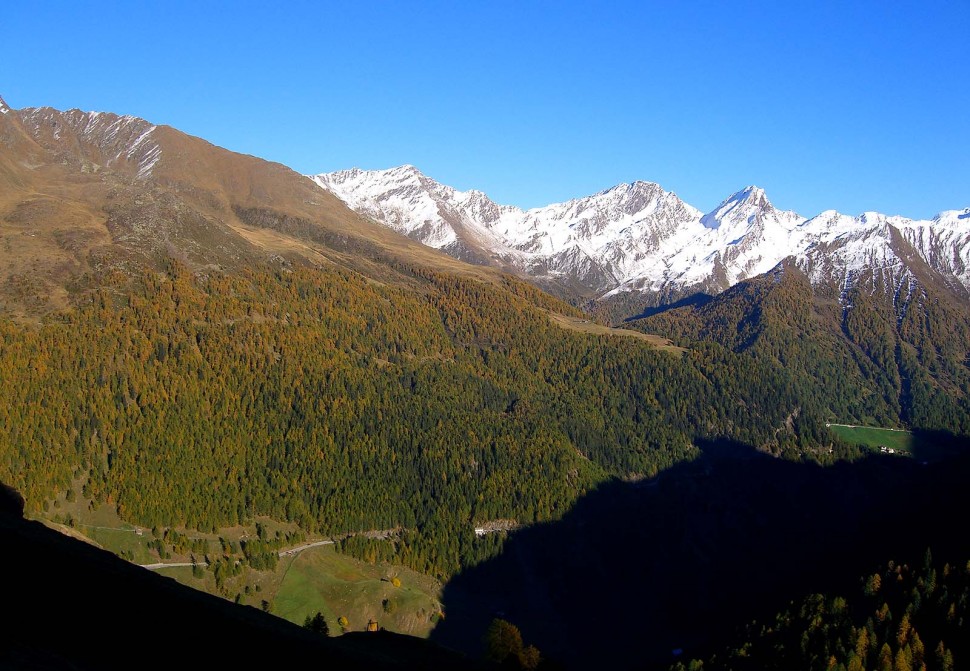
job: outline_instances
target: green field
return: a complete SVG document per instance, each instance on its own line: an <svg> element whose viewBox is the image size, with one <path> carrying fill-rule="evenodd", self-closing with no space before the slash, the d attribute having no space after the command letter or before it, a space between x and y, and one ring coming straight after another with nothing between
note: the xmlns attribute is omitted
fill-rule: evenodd
<svg viewBox="0 0 970 671"><path fill-rule="evenodd" d="M914 445L914 435L909 431L881 428L832 424L828 426L832 431L846 442L865 446L877 450L883 446L911 457Z"/></svg>
<svg viewBox="0 0 970 671"><path fill-rule="evenodd" d="M349 621L349 630L362 631L370 619L376 620L380 626L391 631L424 637L429 634L441 609L439 598L441 585L432 578L404 568L381 563L369 564L339 553L331 545L304 551L291 560L287 559L279 562L284 575L274 599L274 613L288 620L302 624L306 616L321 611L326 618L332 635L339 633L338 618L345 615ZM392 581L395 577L401 582L397 588Z"/></svg>
<svg viewBox="0 0 970 671"><path fill-rule="evenodd" d="M829 424L828 428L846 442L866 447L874 451L880 451L884 447L896 454L916 458L922 461L936 461L953 455L962 449L953 438L936 437L926 434L897 429Z"/></svg>
<svg viewBox="0 0 970 671"><path fill-rule="evenodd" d="M222 595L240 593L240 603L260 608L263 600L269 603L273 614L302 626L306 617L319 611L326 617L332 637L342 632L337 619L342 616L348 619L348 631L363 631L370 619L376 620L379 626L391 631L422 637L428 637L441 610L440 599L441 585L435 579L399 566L384 564L369 564L338 552L330 545L308 549L293 557L282 558L275 571L255 571L247 568L242 575L228 581ZM156 570L158 574L167 576L193 588L220 594L209 572L201 579L194 577L190 567L173 567ZM394 586L393 578L400 580L400 586Z"/></svg>

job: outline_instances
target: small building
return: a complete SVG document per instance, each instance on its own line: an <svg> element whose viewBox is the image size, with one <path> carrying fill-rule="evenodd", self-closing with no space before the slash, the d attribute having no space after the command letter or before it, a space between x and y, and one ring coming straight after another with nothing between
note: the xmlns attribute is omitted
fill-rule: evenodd
<svg viewBox="0 0 970 671"><path fill-rule="evenodd" d="M375 619L371 618L367 623L366 632L377 632L379 628L378 627L378 623Z"/></svg>

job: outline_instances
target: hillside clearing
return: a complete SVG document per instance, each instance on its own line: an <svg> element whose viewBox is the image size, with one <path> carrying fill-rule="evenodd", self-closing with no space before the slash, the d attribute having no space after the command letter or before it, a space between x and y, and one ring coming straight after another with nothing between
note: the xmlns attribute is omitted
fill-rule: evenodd
<svg viewBox="0 0 970 671"><path fill-rule="evenodd" d="M826 426L843 440L853 444L863 446L871 450L910 457L924 462L935 461L954 455L958 448L947 441L945 436L923 432L898 429L829 423Z"/></svg>
<svg viewBox="0 0 970 671"><path fill-rule="evenodd" d="M565 329L596 335L603 335L627 337L632 337L646 342L658 349L680 354L687 353L687 349L673 345L669 339L656 335L625 329L605 326L591 321L587 319L572 317L556 313L550 313L551 320L556 324Z"/></svg>
<svg viewBox="0 0 970 671"><path fill-rule="evenodd" d="M289 562L281 561L279 569L284 573L274 600L274 614L301 625L306 616L321 611L327 619L332 636L339 633L338 618L345 615L350 623L347 630L362 631L371 618L390 631L424 637L428 637L440 612L440 584L433 578L402 567L381 563L369 564L340 553L330 545L306 550ZM395 587L392 578L400 579L400 586Z"/></svg>

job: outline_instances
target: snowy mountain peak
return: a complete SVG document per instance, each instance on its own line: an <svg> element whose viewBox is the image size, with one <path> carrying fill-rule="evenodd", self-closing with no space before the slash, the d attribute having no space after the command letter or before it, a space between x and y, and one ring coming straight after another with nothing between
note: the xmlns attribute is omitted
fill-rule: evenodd
<svg viewBox="0 0 970 671"><path fill-rule="evenodd" d="M630 183L621 183L603 190L590 197L594 198L610 194L628 194L653 193L664 190L659 185L653 182L637 180Z"/></svg>
<svg viewBox="0 0 970 671"><path fill-rule="evenodd" d="M572 200L558 205L563 206L573 204L586 209L591 208L599 210L613 210L630 214L634 214L652 206L667 193L658 184L642 181L635 181L631 183L623 183L602 191L592 196ZM550 205L549 207L556 207L557 205Z"/></svg>
<svg viewBox="0 0 970 671"><path fill-rule="evenodd" d="M970 209L942 212L932 221L915 221L868 212L855 218L830 209L811 219L773 207L763 189L753 185L734 193L706 216L654 182L638 181L618 185L592 195L528 210L495 203L479 190L459 191L428 178L411 165L384 170L364 171L358 169L318 175L310 178L359 212L419 241L463 259L515 268L538 279L581 288L600 296L628 290L657 292L668 295L692 291L719 292L743 279L766 273L790 257L817 282L843 279L862 268L881 268L895 276L905 271L892 247L902 236L932 268L970 289Z"/></svg>
<svg viewBox="0 0 970 671"><path fill-rule="evenodd" d="M755 218L775 210L762 189L756 186L748 186L727 198L713 211L703 217L702 222L706 228L717 229L725 222L731 222L737 224L744 223L748 224L753 223Z"/></svg>
<svg viewBox="0 0 970 671"><path fill-rule="evenodd" d="M4 115L8 114L11 110L5 102L1 96L0 98L0 114L4 114Z"/></svg>
<svg viewBox="0 0 970 671"><path fill-rule="evenodd" d="M624 187L633 192L642 193L655 193L664 191L659 184L653 182L637 180L628 185L624 184L619 186Z"/></svg>
<svg viewBox="0 0 970 671"><path fill-rule="evenodd" d="M760 207L770 206L763 189L755 185L750 185L730 196L729 200L741 202L747 202Z"/></svg>
<svg viewBox="0 0 970 671"><path fill-rule="evenodd" d="M962 210L950 210L941 212L934 217L933 222L939 226L954 229L967 231L970 227L970 208L966 208Z"/></svg>
<svg viewBox="0 0 970 671"><path fill-rule="evenodd" d="M425 176L414 166L409 164L406 164L393 168L387 171L388 173L393 175L421 177Z"/></svg>

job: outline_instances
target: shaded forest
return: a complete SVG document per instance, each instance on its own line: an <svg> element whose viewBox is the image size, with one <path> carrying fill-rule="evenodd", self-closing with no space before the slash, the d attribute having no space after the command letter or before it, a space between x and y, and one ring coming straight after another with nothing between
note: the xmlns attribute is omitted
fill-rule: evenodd
<svg viewBox="0 0 970 671"><path fill-rule="evenodd" d="M828 466L775 459L736 442L704 442L701 457L668 470L649 483L608 483L584 497L560 520L511 533L500 556L459 573L446 586L443 602L448 617L433 631L433 640L474 654L482 650L481 634L497 616L510 622L547 657L569 668L664 668L676 661L675 649L686 659L702 660L731 645L747 650L749 622L773 622L775 614L811 593L844 594L858 590L858 578L883 569L888 558L920 567L927 547L959 569L970 555L970 540L952 523L970 503L965 483L970 475L970 456L923 466L909 458L878 456ZM710 668L814 668L799 659L800 620L791 615L785 642L795 641L785 664L744 666L737 658ZM766 663L779 636L766 637L759 660ZM895 626L899 624L907 603L891 603ZM908 600L915 574L901 593ZM923 639L927 647L937 645L937 640Z"/></svg>
<svg viewBox="0 0 970 671"><path fill-rule="evenodd" d="M968 601L970 597L970 561L934 561L932 550L928 548L922 560L912 565L891 560L860 580L847 596L817 593L804 597L763 623L753 623L746 627L735 644L705 660L696 659L675 664L671 671L734 669L799 669L846 671L861 671L866 668L887 671L951 670L965 667L968 651Z"/></svg>
<svg viewBox="0 0 970 671"><path fill-rule="evenodd" d="M839 379L839 344L813 329L776 330L766 311L750 310L734 326L723 311L710 320L725 327L720 337L699 334L683 355L660 351L634 339L596 336L560 329L547 313L571 309L514 279L498 285L397 264L404 285L389 286L346 270L262 268L240 275L196 274L174 261L165 272L93 287L76 309L32 325L0 321L0 477L24 492L30 511L41 514L59 492L114 506L124 519L146 527L182 527L209 532L263 516L295 523L307 533L334 534L370 529L401 529L393 540L346 539L340 549L370 561L389 560L451 580L444 595L446 615L434 638L478 655L483 632L497 616L521 628L522 638L554 662L604 664L669 663L672 645L700 660L751 619L776 613L786 600L839 587L897 553L947 550L948 530L939 511L962 509L966 462L924 466L917 460L875 458L841 442L823 426L845 401L849 416L901 424L922 403L952 417L956 435L967 422L952 351L923 386L907 383L909 398L885 391L883 377L850 373ZM499 518L533 526L511 535L474 536L474 525ZM793 289L775 309L798 321L804 296ZM694 317L674 312L662 317L686 332ZM733 328L745 346L726 337Z"/></svg>

